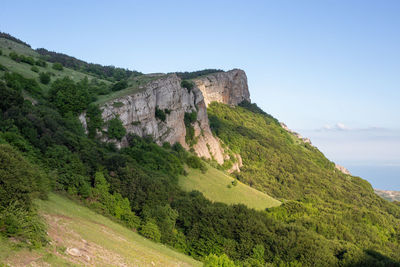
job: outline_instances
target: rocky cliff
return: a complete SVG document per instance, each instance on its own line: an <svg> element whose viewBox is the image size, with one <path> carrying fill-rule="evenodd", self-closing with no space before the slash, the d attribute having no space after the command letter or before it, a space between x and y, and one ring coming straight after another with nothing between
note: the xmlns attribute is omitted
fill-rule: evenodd
<svg viewBox="0 0 400 267"><path fill-rule="evenodd" d="M207 111L207 106L210 102L215 101L235 105L244 100L250 101L246 76L243 70L235 70L208 75L193 80L195 86L190 90L181 87L181 79L175 74L165 75L146 84L140 89L109 101L100 106L105 123L112 118L119 117L128 133L133 133L142 137L151 136L159 145L166 141L172 144L179 142L187 149L191 148L185 139L187 132L187 128L184 123L185 113L197 112L196 121L191 124L194 130L194 141L192 147L198 156L216 160L221 165L227 157L219 140L213 136L209 126ZM110 140L104 135L102 140L115 142L119 148L128 145L125 137L119 143L115 140ZM166 115L164 121L156 116L156 110L160 111ZM79 119L86 127L86 117L83 113ZM234 170L238 170L239 166L235 166ZM108 128L104 128L105 133Z"/></svg>
<svg viewBox="0 0 400 267"><path fill-rule="evenodd" d="M244 71L239 69L234 69L227 72L220 72L197 78L193 80L197 87L203 94L205 102L207 106L214 101L223 103L231 105L236 105L245 100L250 101L250 96L247 81L247 77Z"/></svg>

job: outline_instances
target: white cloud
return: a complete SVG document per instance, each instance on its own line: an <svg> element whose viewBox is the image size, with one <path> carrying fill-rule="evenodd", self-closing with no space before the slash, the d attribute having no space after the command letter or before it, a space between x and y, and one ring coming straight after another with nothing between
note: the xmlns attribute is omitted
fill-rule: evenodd
<svg viewBox="0 0 400 267"><path fill-rule="evenodd" d="M333 131L341 131L350 130L350 128L349 128L344 124L340 122L337 123L333 125L328 125L330 124L325 125L322 129L324 130Z"/></svg>
<svg viewBox="0 0 400 267"><path fill-rule="evenodd" d="M374 126L362 128L353 128L349 127L343 123L339 122L335 124L327 124L322 127L322 128L314 130L317 131L355 131L374 132L389 132L395 130L393 129L389 129L381 127Z"/></svg>

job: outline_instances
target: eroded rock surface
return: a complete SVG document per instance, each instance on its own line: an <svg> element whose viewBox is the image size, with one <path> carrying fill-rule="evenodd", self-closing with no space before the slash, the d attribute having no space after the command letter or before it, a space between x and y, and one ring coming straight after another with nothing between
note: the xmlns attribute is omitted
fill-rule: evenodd
<svg viewBox="0 0 400 267"><path fill-rule="evenodd" d="M250 96L247 81L247 77L244 71L239 69L235 69L225 72L220 72L197 78L193 80L197 86L203 94L205 102L207 106L214 101L223 103L231 105L236 105L245 100L250 101Z"/></svg>
<svg viewBox="0 0 400 267"><path fill-rule="evenodd" d="M211 133L207 112L207 106L212 100L232 105L236 105L244 100L250 101L245 71L235 69L231 71L217 73L194 79L195 86L190 90L181 87L181 79L175 74L168 74L150 82L135 92L109 101L101 106L103 120L106 122L116 117L121 120L128 133L133 133L142 137L151 136L160 146L164 141L173 144L178 142L189 150L189 145L185 142L186 130L184 121L185 113L197 112L197 121L193 123L197 143L192 146L198 156L213 159L222 164L226 156L219 140ZM102 140L115 142L118 147L128 146L126 136L120 141L110 140L104 135ZM166 115L165 122L156 117L156 109L162 110ZM87 125L85 114L81 114L80 119L85 129ZM240 164L234 168L239 170Z"/></svg>

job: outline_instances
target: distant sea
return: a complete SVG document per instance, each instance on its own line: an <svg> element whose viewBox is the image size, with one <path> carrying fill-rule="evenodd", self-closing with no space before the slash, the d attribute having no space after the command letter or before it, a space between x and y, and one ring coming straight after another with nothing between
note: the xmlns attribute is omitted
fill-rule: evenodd
<svg viewBox="0 0 400 267"><path fill-rule="evenodd" d="M376 165L377 166L371 165L366 166L360 165L343 164L354 176L358 176L370 182L373 187L377 189L388 190L400 191L400 166L394 165L396 166L388 165L390 166Z"/></svg>

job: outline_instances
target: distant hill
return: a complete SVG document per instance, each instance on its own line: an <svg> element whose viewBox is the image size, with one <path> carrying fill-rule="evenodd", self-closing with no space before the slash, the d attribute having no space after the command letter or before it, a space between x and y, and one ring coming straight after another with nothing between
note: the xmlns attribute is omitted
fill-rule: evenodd
<svg viewBox="0 0 400 267"><path fill-rule="evenodd" d="M375 193L380 196L390 201L400 201L400 191L394 191L386 190L374 189Z"/></svg>

